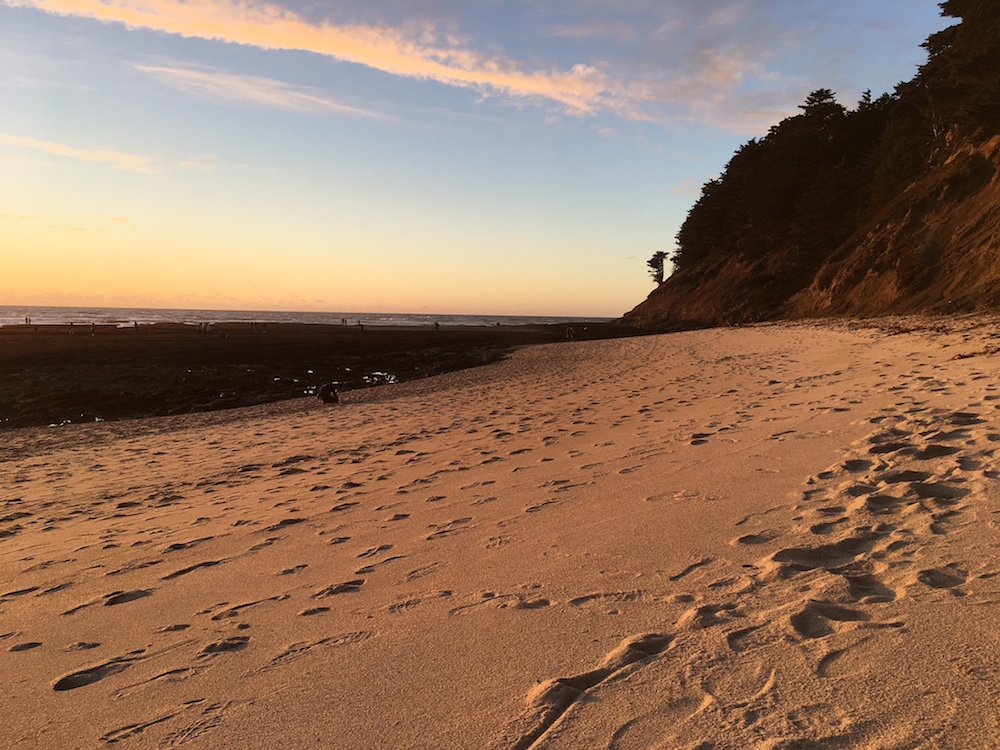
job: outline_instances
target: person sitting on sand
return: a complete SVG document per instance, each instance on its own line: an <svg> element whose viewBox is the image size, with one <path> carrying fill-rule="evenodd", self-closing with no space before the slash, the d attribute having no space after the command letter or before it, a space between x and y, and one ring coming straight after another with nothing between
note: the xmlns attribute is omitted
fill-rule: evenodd
<svg viewBox="0 0 1000 750"><path fill-rule="evenodd" d="M318 390L317 395L320 400L327 404L335 403L339 403L339 396L337 390L329 383L324 383Z"/></svg>

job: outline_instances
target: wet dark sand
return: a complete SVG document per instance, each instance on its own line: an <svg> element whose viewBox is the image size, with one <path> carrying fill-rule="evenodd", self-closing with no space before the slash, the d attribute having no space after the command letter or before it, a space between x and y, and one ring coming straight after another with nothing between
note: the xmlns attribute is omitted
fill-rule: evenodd
<svg viewBox="0 0 1000 750"><path fill-rule="evenodd" d="M213 325L210 332L203 332L193 325L161 323L132 328L69 326L9 326L0 328L0 429L191 413L253 405L308 396L322 383L334 382L340 392L390 382L411 380L496 361L518 346L567 340L567 326L520 326L432 328L230 323ZM573 338L606 338L634 334L634 330L606 324L574 325Z"/></svg>

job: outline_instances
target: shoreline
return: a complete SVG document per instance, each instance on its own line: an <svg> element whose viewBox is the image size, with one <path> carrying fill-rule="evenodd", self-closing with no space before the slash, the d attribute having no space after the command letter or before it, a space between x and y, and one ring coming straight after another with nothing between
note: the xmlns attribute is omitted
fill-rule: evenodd
<svg viewBox="0 0 1000 750"><path fill-rule="evenodd" d="M461 326L492 327L499 323L506 326L545 325L584 325L595 322L611 322L615 318L606 316L573 316L518 314L475 314L412 312L232 310L149 308L62 307L19 307L0 305L0 327L20 325L67 325L72 321L77 325L94 323L130 327L135 324L176 323L196 325L200 323L267 323L343 325L345 320L350 326L362 321L364 325L414 327L429 326L437 322L443 326Z"/></svg>
<svg viewBox="0 0 1000 750"><path fill-rule="evenodd" d="M85 423L229 409L310 396L323 383L332 383L341 392L427 377L503 359L516 347L574 339L610 338L640 333L630 328L604 323L588 323L582 326L550 325L480 327L466 326L368 326L274 323L224 323L202 326L179 323L157 323L126 327L113 326L19 325L0 328L0 429Z"/></svg>

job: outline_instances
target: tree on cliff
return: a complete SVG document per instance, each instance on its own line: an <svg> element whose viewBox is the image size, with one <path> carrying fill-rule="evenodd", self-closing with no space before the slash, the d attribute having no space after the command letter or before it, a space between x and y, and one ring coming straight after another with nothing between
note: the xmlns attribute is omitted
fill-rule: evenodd
<svg viewBox="0 0 1000 750"><path fill-rule="evenodd" d="M668 254L664 251L656 251L653 255L647 262L650 274L658 286L664 282L665 267L665 262Z"/></svg>
<svg viewBox="0 0 1000 750"><path fill-rule="evenodd" d="M861 174L867 156L882 130L869 122L881 105L868 102L856 112L848 112L829 89L818 89L807 96L800 113L775 125L763 139L750 141L737 151L719 179L707 182L676 237L679 248L675 263L680 270L714 259L738 255L748 260L759 259L782 247L792 250L797 262L807 262L823 252L815 246L817 236L839 241L848 229L849 215L864 204L866 195Z"/></svg>
<svg viewBox="0 0 1000 750"><path fill-rule="evenodd" d="M967 132L983 132L988 135L1000 133L1000 7L995 0L947 0L941 4L943 16L960 19L960 22L930 36L923 46L928 51L928 61L921 69L915 82L920 84L932 117L939 129L958 128Z"/></svg>

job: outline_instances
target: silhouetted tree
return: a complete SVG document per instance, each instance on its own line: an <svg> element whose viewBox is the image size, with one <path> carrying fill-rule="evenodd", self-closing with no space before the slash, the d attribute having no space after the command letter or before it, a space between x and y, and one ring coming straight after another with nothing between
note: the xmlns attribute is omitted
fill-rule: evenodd
<svg viewBox="0 0 1000 750"><path fill-rule="evenodd" d="M805 115L816 119L829 120L841 117L845 114L845 108L837 102L834 92L829 89L817 89L809 94L803 104L798 107Z"/></svg>
<svg viewBox="0 0 1000 750"><path fill-rule="evenodd" d="M665 270L664 268L667 255L666 251L656 251L653 255L647 262L650 274L657 285L663 284Z"/></svg>
<svg viewBox="0 0 1000 750"><path fill-rule="evenodd" d="M1000 132L1000 46L1000 5L994 0L947 0L941 4L942 14L961 21L930 36L923 46L930 56L915 80L919 85L935 129L939 135L952 128L968 133L983 132L989 136Z"/></svg>

